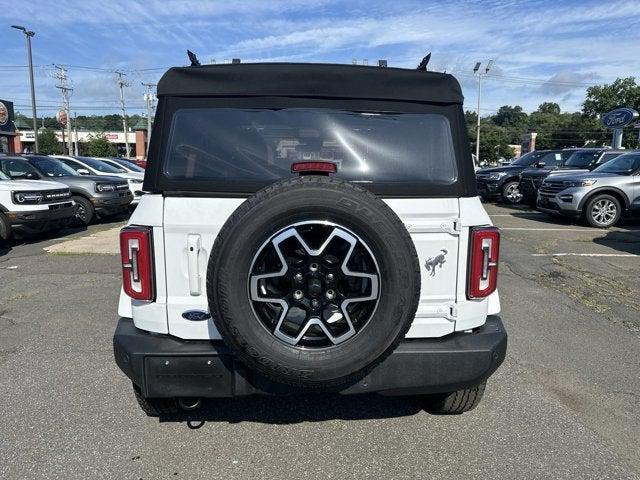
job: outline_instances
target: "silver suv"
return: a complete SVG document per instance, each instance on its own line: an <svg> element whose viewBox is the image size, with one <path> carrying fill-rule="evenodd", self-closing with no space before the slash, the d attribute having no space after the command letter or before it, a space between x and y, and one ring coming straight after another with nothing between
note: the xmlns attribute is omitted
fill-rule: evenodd
<svg viewBox="0 0 640 480"><path fill-rule="evenodd" d="M595 169L591 172L574 175L556 175L545 180L539 191L537 202L538 209L550 213L576 217L583 216L590 225L599 228L607 228L616 224L623 214L637 212L640 208L640 151L622 155Z"/></svg>

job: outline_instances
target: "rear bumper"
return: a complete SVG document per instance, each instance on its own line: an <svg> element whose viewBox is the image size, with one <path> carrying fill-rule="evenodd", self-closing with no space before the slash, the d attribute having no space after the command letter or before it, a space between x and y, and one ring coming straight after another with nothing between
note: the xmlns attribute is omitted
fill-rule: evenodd
<svg viewBox="0 0 640 480"><path fill-rule="evenodd" d="M283 394L296 392L291 388L271 382L244 367L221 341L182 340L166 335L154 334L137 329L131 319L121 318L114 335L114 353L116 362L122 371L138 386L145 397L234 397L258 394ZM404 341L389 357L358 382L347 386L339 393L350 394L377 392L389 395L423 394L449 392L474 386L486 379L500 366L506 355L507 335L499 316L490 316L484 325L472 333L457 333L441 338Z"/></svg>
<svg viewBox="0 0 640 480"><path fill-rule="evenodd" d="M522 178L519 184L519 190L523 197L523 200L528 203L535 203L538 193L538 185L536 185L532 179L528 178Z"/></svg>

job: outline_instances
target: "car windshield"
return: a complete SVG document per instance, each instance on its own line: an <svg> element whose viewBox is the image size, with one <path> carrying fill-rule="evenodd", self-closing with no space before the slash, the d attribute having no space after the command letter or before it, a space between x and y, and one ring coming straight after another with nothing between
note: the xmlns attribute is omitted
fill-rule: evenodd
<svg viewBox="0 0 640 480"><path fill-rule="evenodd" d="M38 172L28 161L21 157L0 157L0 168L5 175L12 179L39 179L40 175Z"/></svg>
<svg viewBox="0 0 640 480"><path fill-rule="evenodd" d="M118 164L124 168L124 169L135 172L143 173L146 171L134 163L129 161L117 158L115 158L110 160Z"/></svg>
<svg viewBox="0 0 640 480"><path fill-rule="evenodd" d="M126 170L121 167L116 167L99 160L93 158L87 157L75 157L93 169L103 173L126 173Z"/></svg>
<svg viewBox="0 0 640 480"><path fill-rule="evenodd" d="M600 173L610 173L622 175L629 175L631 174L640 168L640 153L630 153L628 154L624 154L594 169L593 172Z"/></svg>
<svg viewBox="0 0 640 480"><path fill-rule="evenodd" d="M602 151L600 150L578 150L569 157L563 166L572 167L587 167L594 161L598 159Z"/></svg>
<svg viewBox="0 0 640 480"><path fill-rule="evenodd" d="M0 180L10 180L10 178L1 171L0 172Z"/></svg>
<svg viewBox="0 0 640 480"><path fill-rule="evenodd" d="M223 108L190 108L178 110L173 116L165 171L170 177L186 179L211 179L228 182L267 182L291 175L291 165L296 162L313 161L330 161L337 165L339 176L349 181L372 183L389 183L419 181L450 185L457 180L457 166L450 124L445 115L426 113L378 113L306 108L258 109Z"/></svg>
<svg viewBox="0 0 640 480"><path fill-rule="evenodd" d="M30 158L30 162L37 168L46 175L50 177L62 177L77 176L78 174L73 169L57 159L41 157Z"/></svg>
<svg viewBox="0 0 640 480"><path fill-rule="evenodd" d="M510 163L510 165L519 166L529 166L534 164L546 154L546 152L540 151L535 151L524 154L516 160Z"/></svg>

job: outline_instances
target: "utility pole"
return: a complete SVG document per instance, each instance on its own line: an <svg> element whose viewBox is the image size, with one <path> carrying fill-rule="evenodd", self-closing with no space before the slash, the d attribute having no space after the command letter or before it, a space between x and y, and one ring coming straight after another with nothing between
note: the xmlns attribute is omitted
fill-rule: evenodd
<svg viewBox="0 0 640 480"><path fill-rule="evenodd" d="M73 92L73 88L68 87L67 80L67 69L62 66L55 65L57 72L54 73L54 77L61 83L55 87L60 89L63 97L63 107L66 117L67 140L68 150L68 155L73 155L72 144L72 133L69 97L69 92Z"/></svg>
<svg viewBox="0 0 640 480"><path fill-rule="evenodd" d="M29 30L22 26L16 25L12 25L12 28L22 31L26 35L27 43L28 62L32 108L32 123L34 131L34 136L35 142L34 147L35 153L39 153L39 146L37 122L36 104L34 80L32 57L31 39L35 34L35 32Z"/></svg>
<svg viewBox="0 0 640 480"><path fill-rule="evenodd" d="M483 77L487 75L491 68L495 60L489 60L483 74L479 70L482 62L477 62L474 67L473 72L478 78L478 84L477 107L477 125L476 148L476 162L480 163L480 115L481 93L481 82Z"/></svg>
<svg viewBox="0 0 640 480"><path fill-rule="evenodd" d="M75 147L74 151L76 156L79 156L79 143L77 127L77 114L78 113L74 112L74 129L75 143Z"/></svg>
<svg viewBox="0 0 640 480"><path fill-rule="evenodd" d="M120 96L122 112L123 122L123 126L125 142L126 152L126 157L130 159L130 149L128 139L128 130L126 112L125 103L124 88L130 85L125 81L124 77L127 75L122 72L116 70L115 74L119 76L118 77L117 81L120 91Z"/></svg>
<svg viewBox="0 0 640 480"><path fill-rule="evenodd" d="M147 115L147 135L146 156L148 157L150 141L151 136L152 118L152 103L155 98L155 93L151 93L153 88L157 87L157 84L147 83L142 82L142 85L147 88L147 92L144 96L146 101Z"/></svg>

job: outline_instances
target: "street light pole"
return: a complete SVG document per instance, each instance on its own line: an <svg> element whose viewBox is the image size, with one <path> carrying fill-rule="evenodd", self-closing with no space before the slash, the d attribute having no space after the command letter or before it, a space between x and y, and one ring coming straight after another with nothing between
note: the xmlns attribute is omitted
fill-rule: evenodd
<svg viewBox="0 0 640 480"><path fill-rule="evenodd" d="M32 118L35 142L34 147L35 153L39 153L39 147L37 123L36 103L32 57L31 39L35 34L34 32L26 29L24 26L12 25L12 28L22 31L26 36L27 43L28 61L30 84L32 107Z"/></svg>
<svg viewBox="0 0 640 480"><path fill-rule="evenodd" d="M476 146L476 162L480 163L480 115L481 93L481 85L482 77L487 75L491 68L494 62L494 61L490 59L485 69L484 73L479 72L481 62L477 62L474 67L473 71L478 77L478 83L477 106L477 123Z"/></svg>

